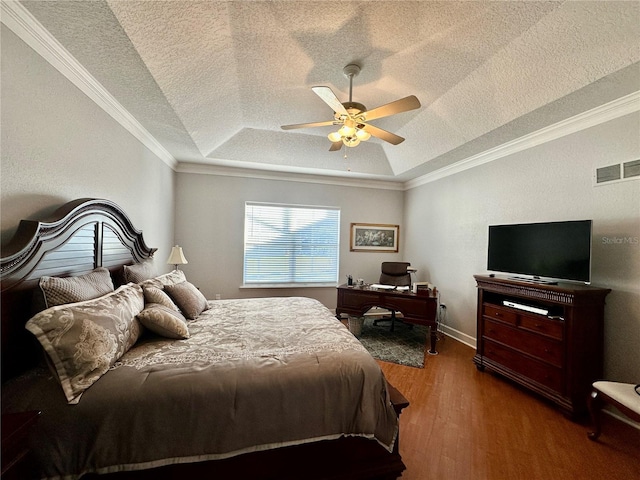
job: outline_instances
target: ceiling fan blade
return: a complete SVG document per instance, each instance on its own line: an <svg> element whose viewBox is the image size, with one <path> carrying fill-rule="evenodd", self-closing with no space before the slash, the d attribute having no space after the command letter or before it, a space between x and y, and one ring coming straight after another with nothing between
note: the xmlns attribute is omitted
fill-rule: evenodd
<svg viewBox="0 0 640 480"><path fill-rule="evenodd" d="M286 130L302 128L306 128L324 126L336 125L340 123L332 119L332 121L319 122L311 123L297 124L285 125L281 126L281 129Z"/></svg>
<svg viewBox="0 0 640 480"><path fill-rule="evenodd" d="M388 116L419 108L421 105L417 97L411 95L365 112L365 119L368 121Z"/></svg>
<svg viewBox="0 0 640 480"><path fill-rule="evenodd" d="M367 132L374 136L394 145L397 145L401 143L405 140L404 138L392 133L369 124L363 124L362 129Z"/></svg>
<svg viewBox="0 0 640 480"><path fill-rule="evenodd" d="M349 116L349 114L345 108L330 88L326 86L316 86L311 88L320 98L332 108L334 112L342 114Z"/></svg>
<svg viewBox="0 0 640 480"><path fill-rule="evenodd" d="M329 150L330 151L338 151L342 148L343 144L343 143L341 140L336 142L332 142L332 144Z"/></svg>

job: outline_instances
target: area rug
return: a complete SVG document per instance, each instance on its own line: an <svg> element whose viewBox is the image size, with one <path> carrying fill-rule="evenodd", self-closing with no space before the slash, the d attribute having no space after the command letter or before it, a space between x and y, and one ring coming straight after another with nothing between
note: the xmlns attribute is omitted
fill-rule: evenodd
<svg viewBox="0 0 640 480"><path fill-rule="evenodd" d="M390 322L384 322L374 327L373 320L377 317L365 317L360 335L356 335L365 348L370 352L373 357L379 360L423 369L424 365L425 344L429 328L424 326L414 325L411 329L409 325L396 322L394 332L390 332Z"/></svg>

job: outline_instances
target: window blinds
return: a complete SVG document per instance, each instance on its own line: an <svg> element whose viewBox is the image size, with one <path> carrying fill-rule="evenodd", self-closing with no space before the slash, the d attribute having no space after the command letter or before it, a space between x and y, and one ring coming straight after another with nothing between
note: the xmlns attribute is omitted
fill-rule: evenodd
<svg viewBox="0 0 640 480"><path fill-rule="evenodd" d="M340 209L331 207L302 206L245 202L244 276L244 284L290 284L335 283L338 279Z"/></svg>

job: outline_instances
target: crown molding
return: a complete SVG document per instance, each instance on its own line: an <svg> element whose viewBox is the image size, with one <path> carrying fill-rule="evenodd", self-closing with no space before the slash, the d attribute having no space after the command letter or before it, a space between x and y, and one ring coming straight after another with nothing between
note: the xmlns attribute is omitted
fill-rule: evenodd
<svg viewBox="0 0 640 480"><path fill-rule="evenodd" d="M640 90L620 98L536 131L448 166L404 183L404 189L408 190L499 159L549 142L615 119L640 110Z"/></svg>
<svg viewBox="0 0 640 480"><path fill-rule="evenodd" d="M50 34L26 8L17 1L9 1L3 0L0 4L0 21L84 93L108 114L128 131L171 168L175 170L178 162L130 113Z"/></svg>
<svg viewBox="0 0 640 480"><path fill-rule="evenodd" d="M360 178L349 178L341 176L321 175L309 173L284 171L275 169L271 170L257 169L249 169L241 167L235 167L223 165L216 165L200 163L194 163L180 162L175 170L179 173L202 174L259 179L266 180L287 181L301 183L309 183L360 188L371 188L379 190L391 190L400 191L404 190L403 182L399 182Z"/></svg>

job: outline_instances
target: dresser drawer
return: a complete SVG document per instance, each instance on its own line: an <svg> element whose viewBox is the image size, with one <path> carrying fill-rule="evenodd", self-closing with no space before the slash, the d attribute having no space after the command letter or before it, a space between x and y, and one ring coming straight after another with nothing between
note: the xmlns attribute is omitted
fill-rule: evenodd
<svg viewBox="0 0 640 480"><path fill-rule="evenodd" d="M540 359L541 360L561 368L563 357L563 348L560 342L523 330L505 325L487 318L484 318L484 339L493 340Z"/></svg>
<svg viewBox="0 0 640 480"><path fill-rule="evenodd" d="M508 323L512 325L517 325L518 315L514 312L510 310L489 304L485 304L483 307L483 315L490 318Z"/></svg>
<svg viewBox="0 0 640 480"><path fill-rule="evenodd" d="M519 325L522 329L551 337L559 340L563 339L564 322L560 320L551 319L540 316L533 316L521 315Z"/></svg>
<svg viewBox="0 0 640 480"><path fill-rule="evenodd" d="M489 359L494 361L507 368L555 391L561 393L562 385L562 370L551 365L545 364L530 358L526 357L511 349L494 342L486 338L485 343L484 355Z"/></svg>

